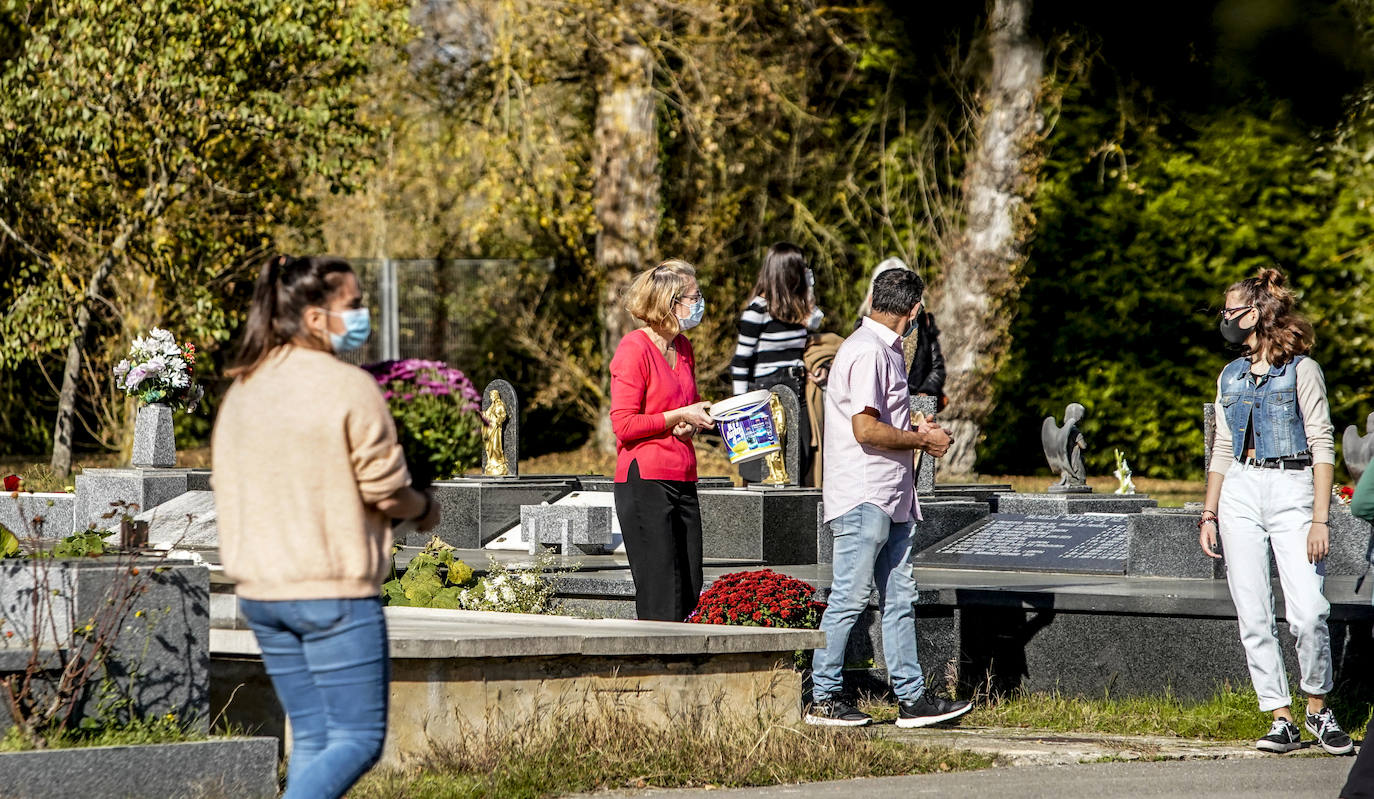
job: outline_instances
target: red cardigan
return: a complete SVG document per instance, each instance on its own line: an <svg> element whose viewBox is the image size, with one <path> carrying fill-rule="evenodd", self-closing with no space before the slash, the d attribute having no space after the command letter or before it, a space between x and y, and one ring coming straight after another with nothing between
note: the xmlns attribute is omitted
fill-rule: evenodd
<svg viewBox="0 0 1374 799"><path fill-rule="evenodd" d="M635 330L623 337L610 363L611 397L610 421L617 440L616 482L627 482L630 464L638 461L640 478L658 480L697 481L695 450L692 443L683 441L672 435L665 422L665 412L701 401L694 378L694 358L690 342L680 334L673 340L677 355L675 365L672 369L644 330Z"/></svg>

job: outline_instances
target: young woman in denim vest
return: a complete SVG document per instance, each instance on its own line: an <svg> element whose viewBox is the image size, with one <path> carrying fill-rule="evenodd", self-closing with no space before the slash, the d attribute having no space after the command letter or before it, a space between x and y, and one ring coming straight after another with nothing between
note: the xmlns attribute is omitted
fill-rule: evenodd
<svg viewBox="0 0 1374 799"><path fill-rule="evenodd" d="M1218 533L1223 547L1229 585L1252 680L1262 709L1274 716L1270 732L1255 743L1258 750L1283 753L1300 747L1301 734L1292 720L1291 696L1277 634L1269 567L1270 549L1277 564L1290 628L1295 636L1302 688L1308 695L1304 724L1329 754L1349 754L1353 745L1324 703L1331 688L1333 671L1327 619L1330 607L1322 592L1329 541L1328 515L1333 475L1334 442L1321 366L1306 356L1314 340L1313 326L1294 312L1294 295L1284 287L1284 276L1273 268L1229 287L1219 327L1227 342L1245 347L1245 354L1228 364L1219 375L1216 402L1216 430L1203 513L1199 523L1201 548L1215 559Z"/></svg>

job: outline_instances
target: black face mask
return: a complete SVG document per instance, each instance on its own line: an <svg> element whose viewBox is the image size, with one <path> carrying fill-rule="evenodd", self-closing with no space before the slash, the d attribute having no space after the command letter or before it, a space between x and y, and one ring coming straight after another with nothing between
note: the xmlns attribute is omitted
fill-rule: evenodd
<svg viewBox="0 0 1374 799"><path fill-rule="evenodd" d="M1222 318L1219 324L1219 330L1223 338L1228 342L1235 345L1243 345L1248 337L1254 332L1255 327L1243 328L1239 325L1239 320L1247 314L1242 313L1232 319Z"/></svg>

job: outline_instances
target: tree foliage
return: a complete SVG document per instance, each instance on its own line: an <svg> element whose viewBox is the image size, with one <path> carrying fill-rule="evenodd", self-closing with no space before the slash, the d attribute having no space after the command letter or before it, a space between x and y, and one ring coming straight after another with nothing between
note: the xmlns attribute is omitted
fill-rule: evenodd
<svg viewBox="0 0 1374 799"><path fill-rule="evenodd" d="M101 412L99 398L109 395L109 360L129 339L156 324L202 344L223 343L242 320L247 270L268 251L277 225L310 225L310 209L302 190L307 182L321 181L332 190L347 190L360 179L380 127L359 114L358 80L379 57L377 50L409 36L404 5L393 0L351 3L236 0L109 2L105 0L4 0L0 15L11 34L0 62L0 286L0 368L29 362L48 367L72 340L78 308L93 306L98 333L84 376L88 411ZM121 405L109 408L93 427L104 444L119 444L123 417Z"/></svg>

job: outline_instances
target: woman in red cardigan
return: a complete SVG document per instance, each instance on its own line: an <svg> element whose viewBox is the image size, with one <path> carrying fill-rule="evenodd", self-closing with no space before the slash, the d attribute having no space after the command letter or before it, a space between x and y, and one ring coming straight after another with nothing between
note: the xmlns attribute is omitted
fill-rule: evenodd
<svg viewBox="0 0 1374 799"><path fill-rule="evenodd" d="M615 506L636 590L637 617L642 620L682 621L695 609L702 586L702 539L693 438L698 429L710 427L709 403L703 402L696 388L692 348L682 332L700 323L706 309L691 264L671 259L635 277L628 294L626 309L645 324L623 337L611 362L611 424L617 439L617 465L614 490Z"/></svg>

